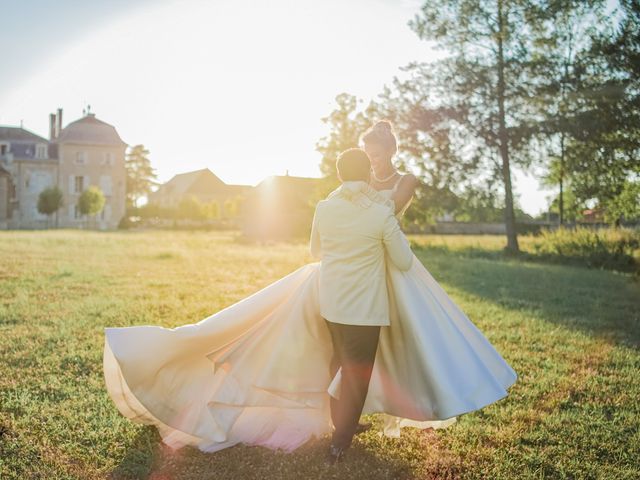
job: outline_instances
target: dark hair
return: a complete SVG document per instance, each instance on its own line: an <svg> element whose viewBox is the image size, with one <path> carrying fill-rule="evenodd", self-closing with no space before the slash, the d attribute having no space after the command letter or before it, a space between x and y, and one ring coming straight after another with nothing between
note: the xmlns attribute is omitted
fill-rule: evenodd
<svg viewBox="0 0 640 480"><path fill-rule="evenodd" d="M339 154L336 164L338 174L342 181L353 181L357 180L368 181L370 173L371 165L370 159L365 151L359 148L351 148Z"/></svg>
<svg viewBox="0 0 640 480"><path fill-rule="evenodd" d="M361 143L370 144L374 143L385 147L394 155L397 151L397 141L391 123L385 120L379 121L360 136Z"/></svg>

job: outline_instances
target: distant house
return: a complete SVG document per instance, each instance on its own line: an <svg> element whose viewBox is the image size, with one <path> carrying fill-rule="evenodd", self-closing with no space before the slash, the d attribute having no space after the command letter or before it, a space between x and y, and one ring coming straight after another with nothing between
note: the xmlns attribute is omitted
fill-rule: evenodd
<svg viewBox="0 0 640 480"><path fill-rule="evenodd" d="M286 175L268 177L256 186L249 194L243 206L244 222L243 232L247 237L255 239L281 239L308 235L317 198L318 187L322 179L317 178L299 177Z"/></svg>
<svg viewBox="0 0 640 480"><path fill-rule="evenodd" d="M605 222L604 216L605 210L602 208L594 208L592 209L584 209L582 212L582 217L580 223L594 223L592 224L601 223Z"/></svg>
<svg viewBox="0 0 640 480"><path fill-rule="evenodd" d="M91 185L99 186L106 198L104 208L97 216L97 226L102 229L116 228L125 213L125 190L126 184L125 155L126 143L122 141L114 127L96 118L92 112L62 128L62 108L55 114L49 114L49 140L21 127L0 126L0 228L40 228L46 225L47 217L37 211L38 198L43 189L57 185L63 193L63 207L55 214L57 226L72 227L83 225L84 221L77 205L80 194Z"/></svg>
<svg viewBox="0 0 640 480"><path fill-rule="evenodd" d="M154 192L150 193L148 200L149 204L153 204L165 208L177 208L181 201L190 197L194 197L201 203L216 203L221 216L228 217L237 216L241 199L252 187L245 185L231 185L225 183L207 168L203 169L174 175L169 181L163 184Z"/></svg>
<svg viewBox="0 0 640 480"><path fill-rule="evenodd" d="M243 233L248 237L260 239L288 238L307 234L313 214L317 195L318 178L295 177L290 175L268 177L256 186L226 184L209 169L204 169L178 174L149 195L148 204L169 209L177 208L183 200L192 197L204 204L215 203L222 218L236 220L233 225L242 227Z"/></svg>

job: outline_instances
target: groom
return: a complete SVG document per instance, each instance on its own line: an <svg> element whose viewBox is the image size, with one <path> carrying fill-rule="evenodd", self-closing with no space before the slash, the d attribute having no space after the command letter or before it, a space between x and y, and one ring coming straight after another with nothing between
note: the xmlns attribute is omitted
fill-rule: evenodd
<svg viewBox="0 0 640 480"><path fill-rule="evenodd" d="M329 328L334 349L331 368L332 375L342 366L342 374L339 399L331 398L331 416L335 428L327 460L330 465L342 459L359 427L358 421L365 402L376 353L381 326L390 325L385 270L385 253L398 268L405 271L410 268L413 256L406 238L400 229L391 207L374 201L380 195L369 185L371 165L369 158L363 150L354 148L341 153L337 161L338 176L343 184L331 195L317 204L311 231L310 249L313 256L321 259L319 289L320 312Z"/></svg>

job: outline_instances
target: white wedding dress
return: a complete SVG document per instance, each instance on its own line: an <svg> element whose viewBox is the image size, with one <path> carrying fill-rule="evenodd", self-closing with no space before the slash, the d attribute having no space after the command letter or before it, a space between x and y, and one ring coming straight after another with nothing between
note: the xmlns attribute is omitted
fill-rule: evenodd
<svg viewBox="0 0 640 480"><path fill-rule="evenodd" d="M189 444L209 453L241 443L292 451L312 438L331 433L333 429L329 409L329 394L339 399L340 371L331 379L329 367L333 349L330 334L319 312L318 293L319 264L311 262L252 295L198 322L171 329L155 326L105 328L104 371L107 390L119 411L132 421L156 425L165 444L177 448ZM383 434L398 437L402 426L442 428L454 423L458 415L479 409L508 395L506 389L516 381L517 375L490 343L448 296L415 256L411 270L403 272L387 261L387 280L390 302L390 326L381 327L378 349L363 413L383 413ZM389 200L394 189L379 191Z"/></svg>

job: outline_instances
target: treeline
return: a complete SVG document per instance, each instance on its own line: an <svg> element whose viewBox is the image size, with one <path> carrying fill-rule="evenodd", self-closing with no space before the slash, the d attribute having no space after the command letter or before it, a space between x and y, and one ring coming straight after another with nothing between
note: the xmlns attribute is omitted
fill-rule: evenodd
<svg viewBox="0 0 640 480"><path fill-rule="evenodd" d="M510 0L448 0L425 3L408 26L443 55L436 60L419 59L401 69L401 73L371 102L363 108L357 98L345 93L336 96L337 108L324 119L331 132L318 142L317 148L323 155L321 168L331 184L337 152L357 144L359 135L378 119L386 118L393 122L400 144L399 162L401 170L412 171L424 181L405 220L423 226L445 212L453 212L457 219L500 216L506 225L509 250L518 251L516 228L517 207L512 186L512 170L514 166L526 171L543 171L543 184L556 187L558 193L551 205L562 223L577 220L587 207L602 214L605 221L617 226L640 219L640 0L622 0L615 4L606 1Z"/></svg>
<svg viewBox="0 0 640 480"><path fill-rule="evenodd" d="M151 219L155 218L176 220L183 219L198 221L201 220L217 220L233 218L237 218L240 212L242 202L240 197L234 200L229 199L224 202L210 201L212 202L202 202L196 197L192 195L184 198L175 206L164 206L154 203L150 203L137 207L130 206L128 210L128 215L134 217L138 217L142 219Z"/></svg>

